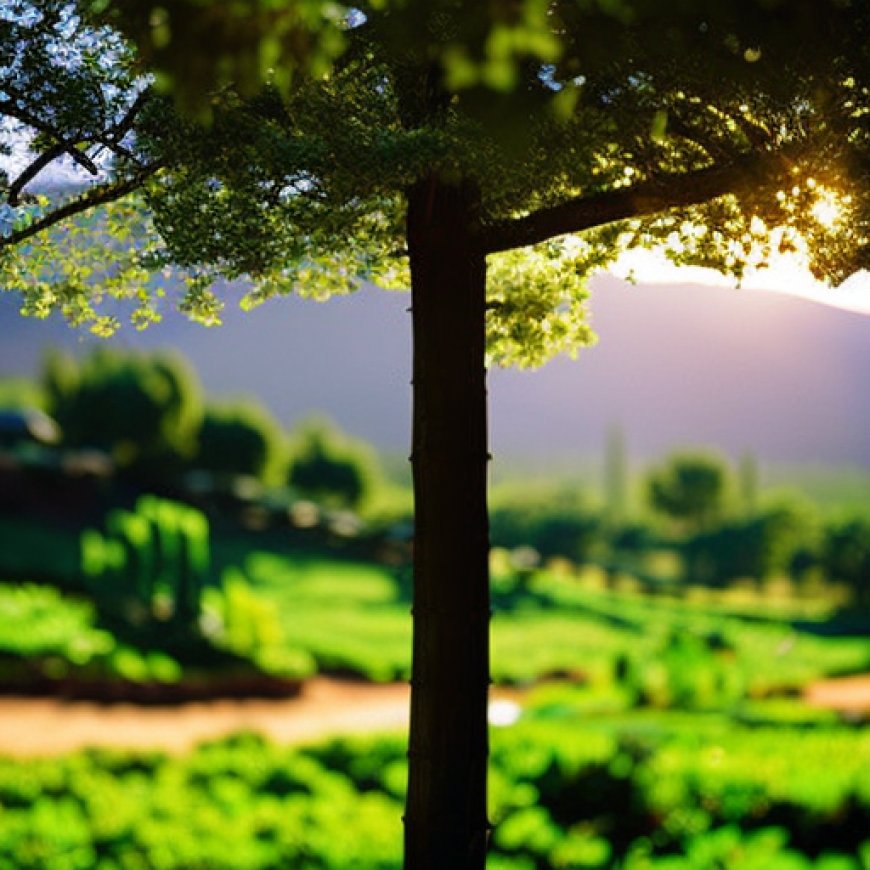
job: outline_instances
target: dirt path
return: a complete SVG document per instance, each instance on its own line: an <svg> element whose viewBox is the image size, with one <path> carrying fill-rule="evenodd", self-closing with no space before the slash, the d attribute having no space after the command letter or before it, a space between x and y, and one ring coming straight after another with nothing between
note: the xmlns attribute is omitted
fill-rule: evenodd
<svg viewBox="0 0 870 870"><path fill-rule="evenodd" d="M173 752L184 751L199 742L243 730L255 730L281 743L300 744L325 736L376 731L402 730L408 723L409 697L407 684L377 685L319 677L308 682L299 697L285 700L226 700L188 703L183 705L143 707L130 704L103 704L47 698L0 698L0 754L23 756L52 755L94 745L134 749L157 748Z"/></svg>
<svg viewBox="0 0 870 870"><path fill-rule="evenodd" d="M326 736L406 729L408 721L409 697L407 684L370 684L319 676L307 683L299 697L285 700L220 700L168 706L144 706L16 697L0 698L0 754L28 757L60 754L88 746L145 749L157 748L172 752L185 751L197 743L242 730L257 731L282 744L303 744ZM808 703L853 714L870 713L870 674L820 681L807 688L804 696ZM517 700L516 693L503 692L494 697Z"/></svg>
<svg viewBox="0 0 870 870"><path fill-rule="evenodd" d="M814 706L837 710L849 714L862 714L870 713L870 673L820 681L808 687L804 695L806 701Z"/></svg>

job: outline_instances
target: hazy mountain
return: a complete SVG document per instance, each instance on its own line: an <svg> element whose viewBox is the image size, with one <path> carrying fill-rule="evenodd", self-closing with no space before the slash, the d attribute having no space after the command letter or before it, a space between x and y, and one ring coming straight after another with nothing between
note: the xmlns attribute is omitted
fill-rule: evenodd
<svg viewBox="0 0 870 870"><path fill-rule="evenodd" d="M574 360L558 359L536 372L496 371L490 377L492 438L496 455L547 458L600 454L606 428L620 422L633 454L650 457L675 445L707 443L734 454L748 449L771 461L870 464L870 318L786 296L706 287L634 287L605 276L596 282L591 308L600 343ZM285 423L318 409L326 411L349 430L389 450L407 450L410 412L410 339L409 296L369 290L322 305L293 298L273 301L248 314L231 311L223 328L207 330L169 314L165 322L142 335L128 330L114 340L132 346L174 345L192 358L209 392L217 394L257 393ZM72 333L61 323L21 320L12 298L0 298L0 374L33 374L45 347L57 343L82 352L95 340Z"/></svg>

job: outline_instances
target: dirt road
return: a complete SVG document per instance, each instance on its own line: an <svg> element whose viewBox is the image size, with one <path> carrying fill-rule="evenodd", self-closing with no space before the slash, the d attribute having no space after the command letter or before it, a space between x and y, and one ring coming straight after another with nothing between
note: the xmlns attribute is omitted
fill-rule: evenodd
<svg viewBox="0 0 870 870"><path fill-rule="evenodd" d="M284 700L221 700L169 706L138 706L130 704L103 704L47 698L0 698L0 754L23 756L54 755L94 745L135 749L156 748L179 753L200 742L243 730L255 730L281 743L300 744L326 736L374 731L400 730L407 726L409 705L408 685L404 684L377 685L319 677L307 683L299 697Z"/></svg>
<svg viewBox="0 0 870 870"><path fill-rule="evenodd" d="M808 687L804 696L807 702L815 706L832 709L849 714L870 714L870 675L864 674L855 676L845 677L820 681Z"/></svg>
<svg viewBox="0 0 870 870"><path fill-rule="evenodd" d="M300 697L283 700L222 700L162 706L139 706L131 704L104 704L48 698L0 698L0 754L28 757L60 754L88 746L102 746L136 749L158 748L170 752L181 752L204 740L213 739L242 730L257 731L283 744L304 744L327 736L406 729L408 721L409 693L407 684L378 685L319 676L305 684ZM817 682L806 690L805 698L811 704L853 714L870 714L870 674ZM521 700L516 692L495 693L495 698Z"/></svg>

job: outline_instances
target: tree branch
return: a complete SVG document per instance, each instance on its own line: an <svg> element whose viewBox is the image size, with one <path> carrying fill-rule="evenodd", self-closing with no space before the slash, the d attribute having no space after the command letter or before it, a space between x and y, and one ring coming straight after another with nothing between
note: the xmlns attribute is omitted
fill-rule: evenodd
<svg viewBox="0 0 870 870"><path fill-rule="evenodd" d="M66 138L52 126L31 113L24 107L9 100L2 100L0 104L0 112L55 139L56 143L51 149L35 161L32 167L48 156L48 162L60 156L64 153L68 153L74 161L80 164L88 171L95 175L93 164L85 154L75 147L75 139ZM38 173L47 163L37 168L20 186L21 188ZM29 168L22 175L28 174ZM17 202L9 202L14 206Z"/></svg>
<svg viewBox="0 0 870 870"><path fill-rule="evenodd" d="M480 243L484 253L491 254L536 244L561 235L579 232L611 223L654 214L674 208L696 205L759 183L760 179L777 170L781 171L792 163L789 154L781 150L743 158L724 165L717 165L689 172L664 174L628 187L574 199L558 205L544 208L522 217L496 222L484 227L480 235Z"/></svg>
<svg viewBox="0 0 870 870"><path fill-rule="evenodd" d="M10 186L7 195L7 202L14 207L19 205L21 195L26 185L56 159L66 154L92 175L98 175L100 170L85 150L77 147L77 138L87 144L97 144L108 148L116 154L135 161L134 155L120 144L127 132L131 129L136 117L150 96L150 91L145 89L138 94L121 119L104 132L90 136L83 134L76 138L65 137L57 130L21 105L10 100L0 101L0 111L37 130L54 138L57 143L34 159L19 175Z"/></svg>
<svg viewBox="0 0 870 870"><path fill-rule="evenodd" d="M116 201L140 188L146 180L161 168L158 163L144 168L130 178L92 188L85 194L52 211L33 223L9 235L0 237L0 250L20 243L52 227L66 219L83 213L95 207Z"/></svg>
<svg viewBox="0 0 870 870"><path fill-rule="evenodd" d="M671 110L668 115L667 122L667 130L668 134L672 133L681 138L692 143L704 151L713 161L732 161L740 154L728 150L727 146L687 123L675 112Z"/></svg>
<svg viewBox="0 0 870 870"><path fill-rule="evenodd" d="M125 134L131 130L134 122L139 113L150 97L151 93L150 89L144 88L136 97L129 107L125 114L108 132L108 136L114 141L119 143L123 138Z"/></svg>
<svg viewBox="0 0 870 870"><path fill-rule="evenodd" d="M99 170L90 158L70 143L61 141L38 157L23 170L10 186L7 195L7 203L14 208L20 204L20 198L24 188L31 181L45 168L65 153L75 155L74 159L92 175L97 175Z"/></svg>

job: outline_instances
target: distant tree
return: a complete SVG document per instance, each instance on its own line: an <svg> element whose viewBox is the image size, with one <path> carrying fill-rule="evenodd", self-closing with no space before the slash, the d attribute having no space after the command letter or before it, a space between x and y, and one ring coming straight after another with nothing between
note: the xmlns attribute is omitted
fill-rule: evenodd
<svg viewBox="0 0 870 870"><path fill-rule="evenodd" d="M741 454L738 468L739 490L742 510L745 516L750 517L754 516L758 509L759 485L759 477L758 460L754 453L746 451Z"/></svg>
<svg viewBox="0 0 870 870"><path fill-rule="evenodd" d="M223 405L207 405L198 435L196 453L191 462L194 468L211 472L218 475L247 475L269 483L277 479L284 456L284 434L275 418L260 404L249 401Z"/></svg>
<svg viewBox="0 0 870 870"><path fill-rule="evenodd" d="M757 511L754 515L727 522L718 527L697 533L686 542L684 548L688 578L692 582L715 585L723 585L740 578L763 579L780 574L789 574L801 552L815 543L818 536L817 519L809 506L796 499L782 499Z"/></svg>
<svg viewBox="0 0 870 870"><path fill-rule="evenodd" d="M674 522L685 531L695 532L708 528L720 518L724 505L728 468L724 460L712 453L696 452L685 452L672 455L661 465L650 472L647 481L647 489L650 505L656 511Z"/></svg>
<svg viewBox="0 0 870 870"><path fill-rule="evenodd" d="M289 468L287 478L288 484L303 496L335 506L358 508L371 496L378 477L377 458L371 447L364 442L350 438L325 418L315 418L302 424L291 437Z"/></svg>
<svg viewBox="0 0 870 870"><path fill-rule="evenodd" d="M830 580L845 584L851 591L856 605L863 608L870 608L870 521L864 517L854 517L829 524L825 529L821 551L821 567Z"/></svg>
<svg viewBox="0 0 870 870"><path fill-rule="evenodd" d="M165 353L145 354L99 348L79 362L72 357L57 353L49 354L45 360L42 377L48 412L60 426L63 446L100 449L110 454L122 472L151 480L171 477L193 453L202 413L200 386L195 374L180 356Z"/></svg>
<svg viewBox="0 0 870 870"><path fill-rule="evenodd" d="M758 510L750 523L760 526L761 531L756 566L751 576L763 578L790 573L796 559L803 548L817 545L819 534L819 519L813 506L798 497L782 497Z"/></svg>
<svg viewBox="0 0 870 870"><path fill-rule="evenodd" d="M628 495L628 463L624 433L621 426L615 425L608 430L606 441L604 467L605 515L609 523L613 526L619 526L627 520Z"/></svg>
<svg viewBox="0 0 870 870"><path fill-rule="evenodd" d="M601 523L600 518L580 508L555 504L548 506L533 503L525 504L504 504L494 508L491 513L491 544L495 546L512 549L525 546L533 547L542 558L561 557L581 563L587 561L601 537Z"/></svg>

